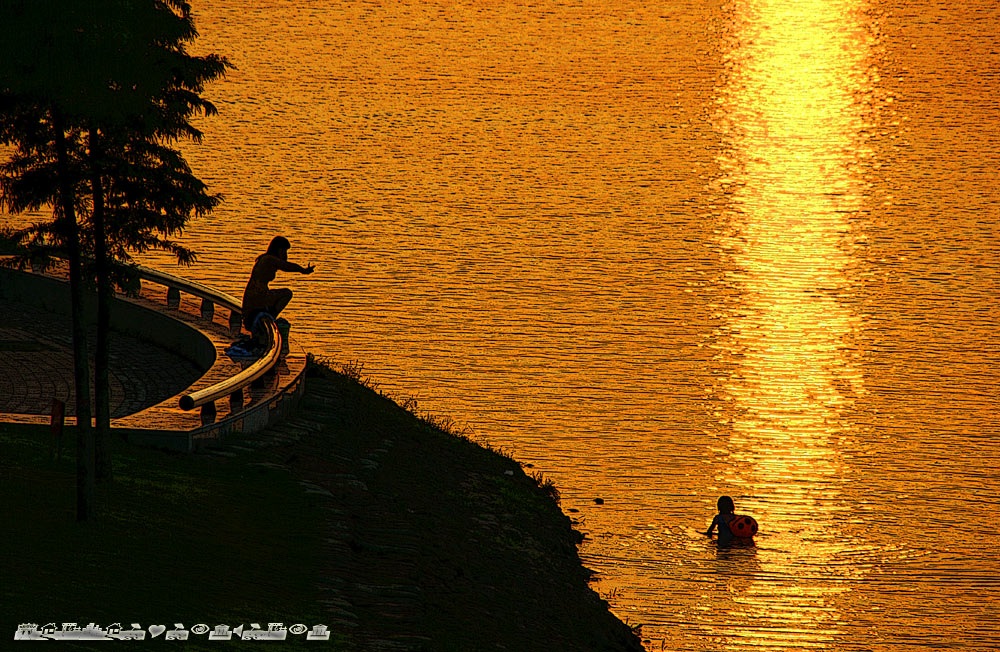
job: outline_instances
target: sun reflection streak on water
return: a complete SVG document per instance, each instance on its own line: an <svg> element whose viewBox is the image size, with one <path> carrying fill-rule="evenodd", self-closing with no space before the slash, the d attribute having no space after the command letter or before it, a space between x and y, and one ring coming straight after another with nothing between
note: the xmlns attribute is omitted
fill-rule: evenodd
<svg viewBox="0 0 1000 652"><path fill-rule="evenodd" d="M580 552L617 614L641 623L657 649L713 651L729 647L809 647L888 651L997 644L998 547L996 529L998 302L1000 133L995 92L1000 79L995 0L903 0L457 3L415 0L387 3L297 3L290 0L198 0L199 51L229 55L238 68L206 93L221 112L203 123L205 142L184 149L194 171L227 199L212 215L194 221L182 240L201 254L199 266L177 269L158 256L144 261L239 296L253 259L277 232L291 237L295 261L318 263L315 276L278 279L296 292L287 313L297 342L338 362L360 361L384 389L456 420L558 483L566 510L589 536ZM756 550L719 551L705 542L709 503L727 492L764 527Z"/></svg>
<svg viewBox="0 0 1000 652"><path fill-rule="evenodd" d="M726 464L716 480L744 494L737 507L756 515L762 526L758 550L720 560L734 577L727 586L738 627L715 637L724 648L751 646L762 648L823 647L844 633L837 602L847 590L846 577L863 571L865 563L837 563L865 549L845 528L852 511L843 486L849 462L842 450L853 435L848 410L865 389L862 374L852 359L849 345L863 326L851 306L852 217L865 209L865 186L857 171L866 153L864 142L871 94L870 37L861 0L833 2L783 2L775 0L740 0L731 5L731 44L727 85L719 91L716 125L728 145L718 163L723 176L714 183L727 197L726 226L719 243L732 262L724 282L735 294L720 336L720 356L732 371L715 389L726 407L719 411L723 426L730 429Z"/></svg>

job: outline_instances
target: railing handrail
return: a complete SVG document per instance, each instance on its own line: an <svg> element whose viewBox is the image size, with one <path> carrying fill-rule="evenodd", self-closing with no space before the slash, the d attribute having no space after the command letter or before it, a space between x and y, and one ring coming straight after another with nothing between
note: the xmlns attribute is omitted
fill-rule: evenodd
<svg viewBox="0 0 1000 652"><path fill-rule="evenodd" d="M270 371L278 361L282 347L281 336L274 318L265 313L259 317L267 334L268 346L262 357L238 373L209 387L182 395L179 400L179 408L187 410L212 403L240 391ZM229 309L232 316L238 315L242 316L242 305L231 296L208 286L163 272L138 265L138 273L141 278L176 289ZM238 328L239 318L231 319L231 323Z"/></svg>
<svg viewBox="0 0 1000 652"><path fill-rule="evenodd" d="M140 277L169 287L173 287L187 293L223 306L233 312L242 313L242 304L230 295L197 282L181 278L171 274L139 265L137 269Z"/></svg>
<svg viewBox="0 0 1000 652"><path fill-rule="evenodd" d="M268 347L260 359L231 377L204 389L181 396L179 403L181 409L188 410L211 403L224 397L233 395L270 371L275 365L280 357L282 346L281 336L274 318L266 313L260 316L268 339ZM164 272L143 266L137 264L136 268L140 278L147 280L193 295L213 304L219 305L229 310L231 314L230 325L238 330L243 305L232 296L205 285Z"/></svg>
<svg viewBox="0 0 1000 652"><path fill-rule="evenodd" d="M262 357L236 375L204 389L184 395L180 398L179 405L181 409L188 410L227 397L244 388L270 371L279 359L281 350L281 339L276 322L269 314L263 314L260 318L268 334L269 346Z"/></svg>

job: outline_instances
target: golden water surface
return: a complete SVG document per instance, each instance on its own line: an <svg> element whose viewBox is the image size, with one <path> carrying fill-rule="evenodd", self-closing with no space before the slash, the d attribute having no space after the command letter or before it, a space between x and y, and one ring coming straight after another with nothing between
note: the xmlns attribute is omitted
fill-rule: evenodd
<svg viewBox="0 0 1000 652"><path fill-rule="evenodd" d="M201 253L200 264L182 273L238 296L254 257L276 233L292 240L291 259L317 264L315 275L278 278L296 294L286 314L308 349L342 362L358 361L389 392L418 398L422 410L449 416L558 483L564 508L588 536L581 553L599 575L595 586L655 650L984 650L1000 646L1000 567L997 396L1000 230L998 219L1000 25L994 0L685 0L666 2L293 2L286 0L196 0L200 50L227 54L238 68L207 92L221 114L204 122L205 142L184 149L195 170L227 199L213 215L194 223L183 239ZM722 493L761 523L756 547L720 548L703 536Z"/></svg>

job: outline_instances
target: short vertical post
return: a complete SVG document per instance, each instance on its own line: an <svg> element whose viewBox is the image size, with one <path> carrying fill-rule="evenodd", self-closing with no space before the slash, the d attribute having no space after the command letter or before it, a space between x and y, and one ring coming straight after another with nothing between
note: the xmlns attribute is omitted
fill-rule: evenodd
<svg viewBox="0 0 1000 652"><path fill-rule="evenodd" d="M214 304L211 300L207 299L203 299L201 305L201 319L206 320L212 321L214 314Z"/></svg>
<svg viewBox="0 0 1000 652"><path fill-rule="evenodd" d="M280 339L280 349L282 354L287 354L289 351L289 346L290 326L289 322L283 319L280 319L276 321Z"/></svg>
<svg viewBox="0 0 1000 652"><path fill-rule="evenodd" d="M178 308L180 301L180 292L178 288L172 287L168 287L167 294L167 306L170 308Z"/></svg>
<svg viewBox="0 0 1000 652"><path fill-rule="evenodd" d="M62 437L65 415L65 403L57 399L53 398L50 425L52 436L52 447L54 450L54 456L57 461L61 458Z"/></svg>
<svg viewBox="0 0 1000 652"><path fill-rule="evenodd" d="M240 335L242 323L242 316L240 312L234 311L230 312L229 324L230 330L232 335L236 336Z"/></svg>
<svg viewBox="0 0 1000 652"><path fill-rule="evenodd" d="M217 413L216 407L214 401L210 401L204 404L203 403L200 414L202 425L214 423Z"/></svg>

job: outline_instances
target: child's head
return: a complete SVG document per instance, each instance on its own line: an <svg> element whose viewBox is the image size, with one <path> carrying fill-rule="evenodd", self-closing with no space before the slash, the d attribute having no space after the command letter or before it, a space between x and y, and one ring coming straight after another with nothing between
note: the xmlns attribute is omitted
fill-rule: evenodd
<svg viewBox="0 0 1000 652"><path fill-rule="evenodd" d="M734 501L731 497L727 496L721 496L718 500L717 504L719 513L727 514L728 513L734 513L735 509Z"/></svg>

